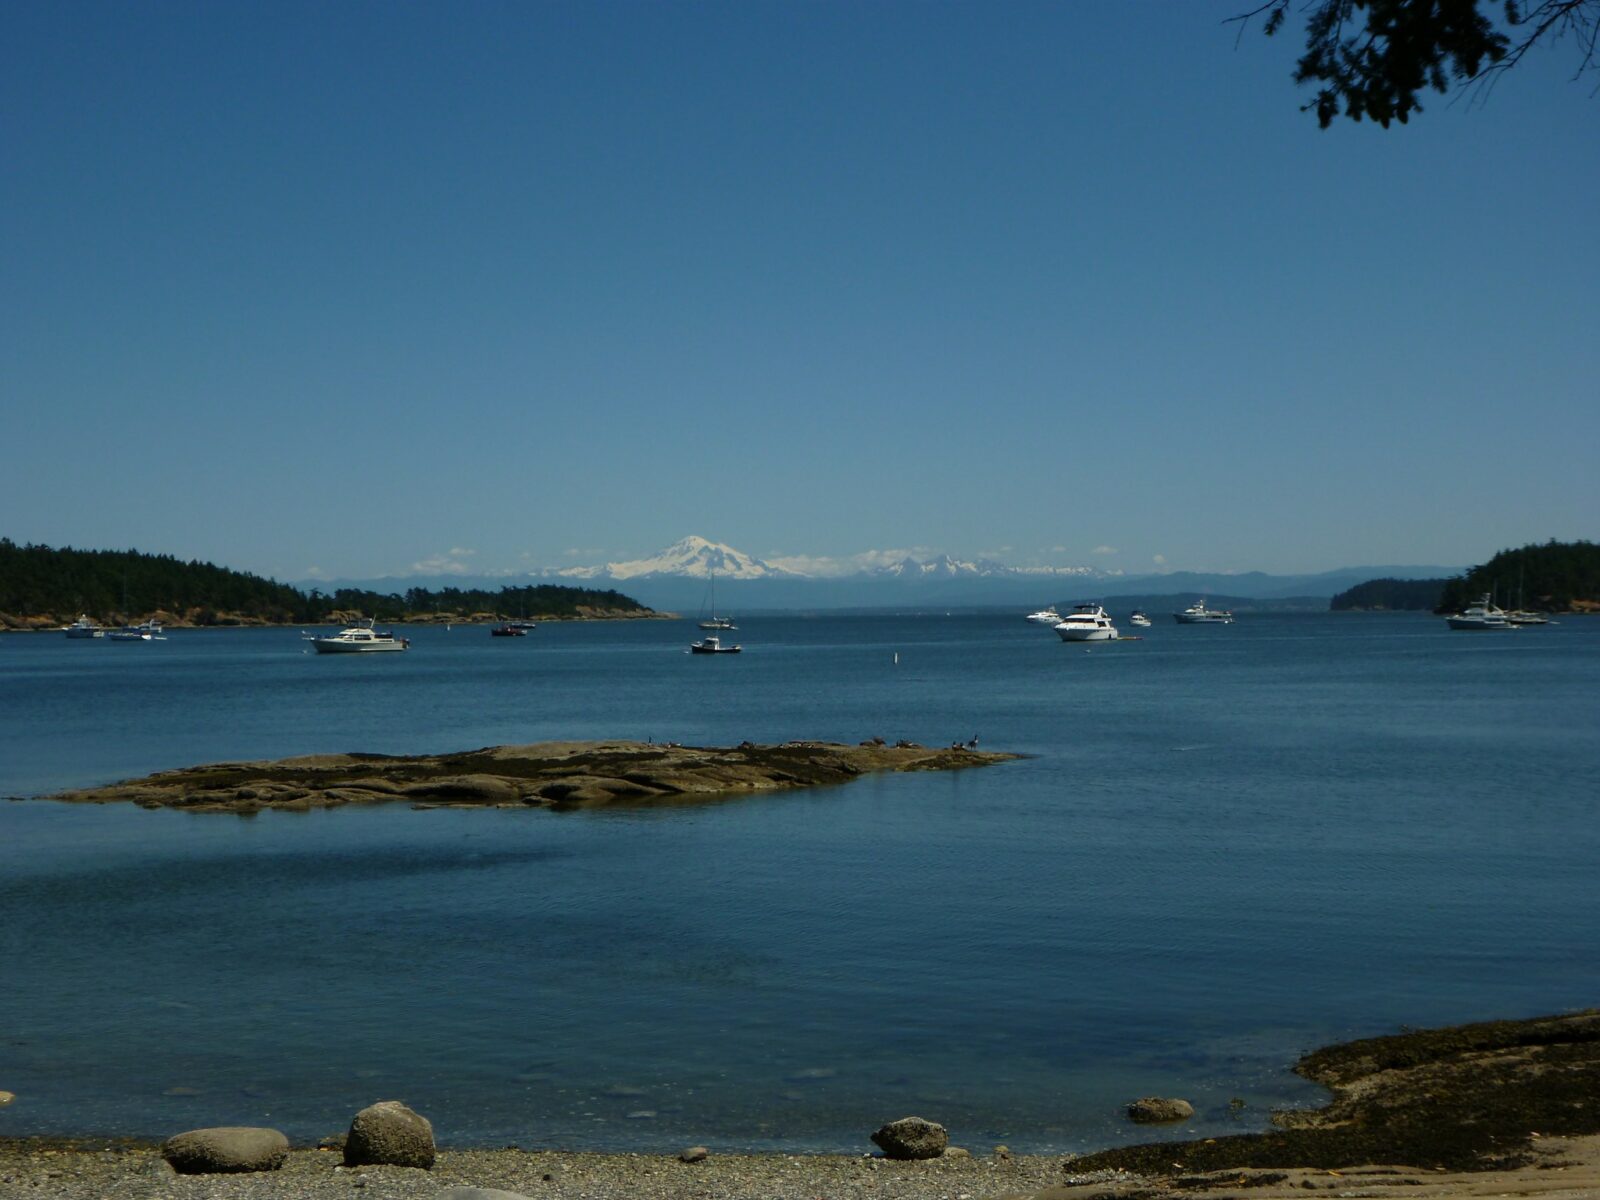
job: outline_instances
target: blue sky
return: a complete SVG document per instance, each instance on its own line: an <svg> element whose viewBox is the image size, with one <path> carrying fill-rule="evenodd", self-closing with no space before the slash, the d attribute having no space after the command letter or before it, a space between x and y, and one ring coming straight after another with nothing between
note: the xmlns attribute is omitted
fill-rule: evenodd
<svg viewBox="0 0 1600 1200"><path fill-rule="evenodd" d="M396 574L446 559L478 572L638 557L694 532L764 557L840 557L899 547L1124 569L1311 571L1358 563L1479 563L1504 546L1598 533L1600 104L1566 48L1533 54L1480 105L1436 97L1409 127L1316 127L1290 77L1298 42L1223 23L1241 4L712 3L209 4L83 2L0 9L0 532L17 540L176 553L286 578Z"/></svg>

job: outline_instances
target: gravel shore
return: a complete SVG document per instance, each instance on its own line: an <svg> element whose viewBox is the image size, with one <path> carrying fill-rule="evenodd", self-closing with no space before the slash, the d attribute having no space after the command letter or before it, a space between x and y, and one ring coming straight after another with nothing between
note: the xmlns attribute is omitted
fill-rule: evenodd
<svg viewBox="0 0 1600 1200"><path fill-rule="evenodd" d="M539 1200L838 1200L847 1196L881 1200L999 1200L1012 1197L1057 1200L1296 1200L1316 1195L1394 1200L1484 1200L1491 1196L1541 1200L1596 1200L1600 1195L1600 1141L1600 1137L1545 1139L1530 1162L1515 1170L1465 1173L1436 1171L1411 1165L1347 1168L1248 1169L1148 1178L1115 1171L1079 1172L1069 1157L979 1155L913 1162L842 1156L716 1155L689 1165L673 1157L503 1150L443 1151L431 1171L382 1166L345 1169L337 1152L299 1149L277 1172L254 1175L176 1176L153 1147L74 1148L0 1139L0 1198L75 1200L363 1200L445 1197L455 1187L495 1188Z"/></svg>
<svg viewBox="0 0 1600 1200"><path fill-rule="evenodd" d="M379 1165L347 1168L336 1150L295 1150L281 1169L261 1174L178 1176L153 1145L88 1140L0 1139L0 1200L33 1196L67 1200L256 1200L332 1197L449 1197L452 1187L492 1188L540 1200L815 1200L854 1196L892 1200L996 1200L1006 1196L1042 1200L1153 1200L1202 1196L1212 1200L1285 1200L1313 1193L1395 1200L1537 1197L1541 1200L1600 1200L1600 1009L1556 1016L1415 1031L1328 1047L1301 1059L1296 1071L1329 1087L1333 1098L1324 1108L1279 1113L1270 1132L1123 1147L1083 1156L1015 1156L1002 1148L954 1149L933 1160L905 1162L865 1156L712 1154L696 1162L662 1155L500 1150L441 1150L431 1171Z"/></svg>

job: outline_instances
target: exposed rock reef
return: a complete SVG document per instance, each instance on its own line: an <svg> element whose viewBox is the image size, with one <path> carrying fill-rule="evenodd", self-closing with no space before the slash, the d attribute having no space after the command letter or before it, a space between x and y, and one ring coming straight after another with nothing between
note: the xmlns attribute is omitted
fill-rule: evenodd
<svg viewBox="0 0 1600 1200"><path fill-rule="evenodd" d="M249 813L273 809L298 811L356 803L406 802L418 807L532 806L565 809L611 805L652 805L712 800L726 797L842 783L871 772L948 770L1003 762L1019 756L954 746L937 750L904 741L892 746L877 739L857 745L804 741L723 748L628 742L554 742L485 748L443 755L395 756L372 754L315 755L274 761L222 763L173 770L102 787L58 793L48 799L96 803L122 802L195 811Z"/></svg>

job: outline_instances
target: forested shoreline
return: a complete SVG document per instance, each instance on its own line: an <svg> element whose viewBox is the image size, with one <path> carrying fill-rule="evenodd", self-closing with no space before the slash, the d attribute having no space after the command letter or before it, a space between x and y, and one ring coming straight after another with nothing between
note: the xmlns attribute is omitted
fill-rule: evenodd
<svg viewBox="0 0 1600 1200"><path fill-rule="evenodd" d="M653 616L654 612L618 591L541 584L498 589L414 588L392 594L360 589L304 590L259 576L195 560L186 562L170 555L22 545L0 537L0 626L14 629L59 627L82 614L107 625L156 617L171 625L312 624L358 617L389 621L511 618L568 619L603 616Z"/></svg>
<svg viewBox="0 0 1600 1200"><path fill-rule="evenodd" d="M1332 597L1330 610L1368 609L1410 611L1458 612L1486 593L1501 607L1551 613L1600 610L1600 547L1589 541L1560 542L1553 540L1501 551L1488 561L1454 578L1423 580L1374 579Z"/></svg>

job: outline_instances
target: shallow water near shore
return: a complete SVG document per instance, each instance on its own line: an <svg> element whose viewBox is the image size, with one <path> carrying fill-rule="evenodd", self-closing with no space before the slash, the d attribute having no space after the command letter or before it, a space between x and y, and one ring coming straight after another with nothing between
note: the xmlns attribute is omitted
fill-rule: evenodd
<svg viewBox="0 0 1600 1200"><path fill-rule="evenodd" d="M0 1086L19 1098L0 1112L0 1133L168 1134L198 1124L267 1123L301 1140L341 1130L357 1107L394 1096L430 1115L443 1144L670 1150L694 1141L725 1149L864 1150L878 1123L912 1112L945 1122L957 1144L1038 1152L1096 1148L1153 1136L1121 1119L1121 1104L1150 1092L1188 1096L1200 1113L1172 1137L1260 1129L1272 1104L1317 1102L1321 1093L1286 1072L1301 1051L1356 1035L1593 1005L1600 988L1600 908L1591 897L1600 847L1600 620L1499 634L1452 634L1435 618L1396 614L1262 615L1223 628L1158 624L1140 641L1084 649L1007 613L987 616L752 617L740 622L740 657L689 657L690 622L544 625L524 639L490 639L483 628L416 628L410 653L351 658L308 655L297 630L174 631L165 643L105 644L41 635L0 637L0 794L30 796L199 762L331 751L428 752L559 738L620 737L714 744L796 738L964 740L1033 757L963 773L872 777L844 787L688 808L569 813L374 808L244 817L33 803L0 804Z"/></svg>

